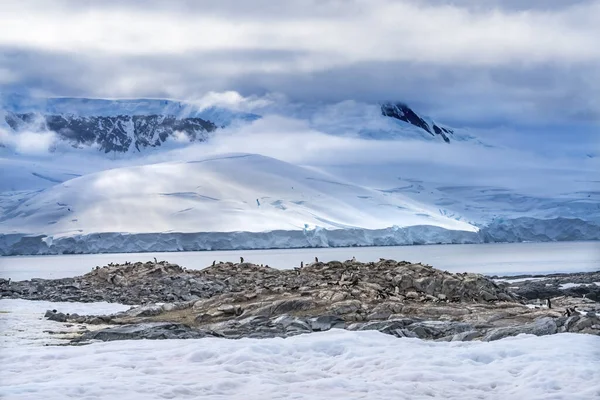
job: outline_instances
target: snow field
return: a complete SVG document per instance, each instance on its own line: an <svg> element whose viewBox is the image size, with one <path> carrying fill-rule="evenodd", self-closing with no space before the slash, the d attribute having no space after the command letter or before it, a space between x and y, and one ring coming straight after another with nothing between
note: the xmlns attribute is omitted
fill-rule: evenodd
<svg viewBox="0 0 600 400"><path fill-rule="evenodd" d="M353 332L333 330L285 339L251 339L231 340L215 339L152 341L119 341L76 347L39 347L39 343L26 342L20 339L11 346L5 346L0 356L0 397L7 400L28 399L175 399L356 399L511 399L515 398L585 400L600 397L600 336L564 334L541 337L525 335L493 342L438 343L411 339L399 339L376 332ZM0 309L40 316L47 307L74 312L101 312L118 310L119 306L76 304L69 305L17 300L0 300Z"/></svg>
<svg viewBox="0 0 600 400"><path fill-rule="evenodd" d="M337 398L402 399L442 398L449 399L498 399L515 398L542 399L590 399L600 397L600 338L586 335L562 334L545 337L526 336L489 343L436 343L410 339L399 339L376 332L350 332L334 330L328 332L305 335L288 339L236 340L211 339L160 341L129 341L102 343L79 347L47 347L35 350L25 347L6 349L0 357L3 367L0 395L7 400L41 398L50 399L163 399L168 398L201 399L333 399Z"/></svg>
<svg viewBox="0 0 600 400"><path fill-rule="evenodd" d="M252 154L228 154L189 162L172 162L108 170L73 179L52 187L24 201L4 217L2 232L46 234L65 236L84 233L119 232L138 233L175 232L261 232L277 230L302 230L308 227L375 229L421 225L437 226L445 229L477 232L477 228L472 225L440 215L437 210L398 194L390 194L338 180L332 176L271 158Z"/></svg>

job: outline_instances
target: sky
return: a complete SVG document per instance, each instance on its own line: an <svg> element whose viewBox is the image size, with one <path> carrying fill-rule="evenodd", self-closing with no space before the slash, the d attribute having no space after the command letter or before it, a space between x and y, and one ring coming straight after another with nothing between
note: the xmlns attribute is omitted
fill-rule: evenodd
<svg viewBox="0 0 600 400"><path fill-rule="evenodd" d="M0 5L0 91L46 96L108 97L112 98L159 97L196 100L211 92L234 91L244 96L261 96L271 93L281 93L291 100L335 102L348 99L371 102L400 100L451 125L487 128L503 126L527 127L540 134L579 137L594 135L600 128L600 0L291 0L283 2L268 0L197 0L148 1L120 0L87 1L3 0Z"/></svg>

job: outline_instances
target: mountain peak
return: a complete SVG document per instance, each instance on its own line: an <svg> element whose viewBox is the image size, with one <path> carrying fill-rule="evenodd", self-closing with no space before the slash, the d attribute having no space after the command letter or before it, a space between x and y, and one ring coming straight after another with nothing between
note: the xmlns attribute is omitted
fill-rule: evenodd
<svg viewBox="0 0 600 400"><path fill-rule="evenodd" d="M440 126L432 121L429 123L421 117L406 104L402 102L388 102L381 104L381 115L403 121L419 128L427 132L432 136L439 135L442 137L445 142L449 143L450 141L448 134L454 135L454 130Z"/></svg>

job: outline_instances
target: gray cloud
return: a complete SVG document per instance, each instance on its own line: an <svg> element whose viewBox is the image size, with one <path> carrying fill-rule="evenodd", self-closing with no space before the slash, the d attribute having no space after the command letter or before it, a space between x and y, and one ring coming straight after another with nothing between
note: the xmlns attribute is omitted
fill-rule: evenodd
<svg viewBox="0 0 600 400"><path fill-rule="evenodd" d="M441 120L460 125L565 123L576 121L597 124L600 120L600 49L596 43L600 33L600 1L521 1L427 0L399 1L323 0L276 2L268 0L240 1L148 1L142 6L133 1L75 2L16 1L7 3L0 19L0 90L56 95L119 97L151 96L156 97L197 98L209 91L234 90L246 95L280 92L295 100L339 101L348 98L367 101L404 100Z"/></svg>

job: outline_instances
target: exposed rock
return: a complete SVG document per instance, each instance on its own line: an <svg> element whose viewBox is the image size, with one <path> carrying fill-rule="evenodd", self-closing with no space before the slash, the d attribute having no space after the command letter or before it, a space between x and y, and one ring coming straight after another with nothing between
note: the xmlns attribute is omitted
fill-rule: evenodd
<svg viewBox="0 0 600 400"><path fill-rule="evenodd" d="M533 300L538 299L546 299L561 296L581 297L600 302L600 271L595 272L559 274L553 274L545 276L529 275L514 276L497 278L503 286L510 287L513 292L527 299Z"/></svg>
<svg viewBox="0 0 600 400"><path fill-rule="evenodd" d="M96 145L101 152L126 152L134 149L139 151L146 147L156 147L160 146L177 132L183 132L190 141L206 141L209 133L217 129L216 125L204 119L191 117L179 118L169 115L129 115L107 116L44 115L29 113L20 114L8 112L5 116L5 123L15 131L30 129L32 124L41 124L49 130L55 132L60 138L69 142L77 147L83 145Z"/></svg>
<svg viewBox="0 0 600 400"><path fill-rule="evenodd" d="M532 323L515 326L492 329L483 337L482 341L491 341L500 339L511 336L515 336L521 334L532 334L538 336L548 335L556 333L558 329L555 321L552 318L546 317L535 321Z"/></svg>
<svg viewBox="0 0 600 400"><path fill-rule="evenodd" d="M409 107L405 104L401 103L385 103L381 105L381 111L382 115L403 121L413 125L425 131L433 136L440 135L445 142L449 143L450 141L448 134L454 134L453 130L433 124L431 125L417 114Z"/></svg>
<svg viewBox="0 0 600 400"><path fill-rule="evenodd" d="M124 312L106 316L82 316L50 311L45 316L56 321L92 325L118 325L120 329L110 328L83 335L81 340L115 340L127 338L188 338L209 335L227 338L251 337L255 338L284 337L336 328L355 330L376 330L399 337L413 337L440 341L495 340L524 333L542 335L564 332L600 334L600 304L586 298L561 296L552 299L552 309L543 304L526 304L504 284L477 274L464 273L454 274L420 264L382 260L376 263L361 263L354 261L321 263L317 262L292 270L279 270L247 263L218 263L201 271L190 270L165 262L158 262L112 265L95 269L82 277L54 280L35 280L9 283L0 281L2 297L14 297L60 301L87 301L104 300L141 305Z"/></svg>
<svg viewBox="0 0 600 400"><path fill-rule="evenodd" d="M49 320L59 322L67 322L67 316L64 314L55 310L49 310L45 313L44 317L48 319Z"/></svg>
<svg viewBox="0 0 600 400"><path fill-rule="evenodd" d="M325 315L322 316L311 318L308 320L310 326L313 331L325 331L329 330L333 328L345 328L345 321L341 318L337 316Z"/></svg>
<svg viewBox="0 0 600 400"><path fill-rule="evenodd" d="M191 328L183 324L167 323L140 323L142 324L125 325L87 332L73 342L83 342L95 340L105 341L149 339L153 340L162 339L191 339L202 338L210 335L206 332Z"/></svg>

